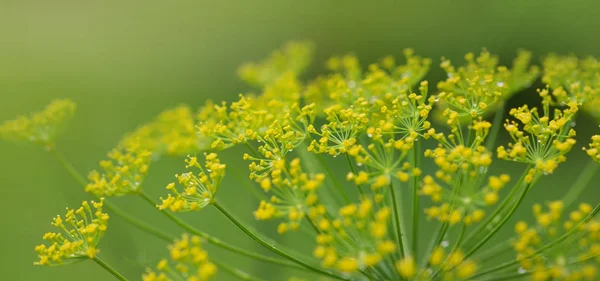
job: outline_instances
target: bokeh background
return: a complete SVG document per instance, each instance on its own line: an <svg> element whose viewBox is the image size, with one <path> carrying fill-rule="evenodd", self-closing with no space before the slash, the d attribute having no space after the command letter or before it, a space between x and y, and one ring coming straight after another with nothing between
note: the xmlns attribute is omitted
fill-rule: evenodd
<svg viewBox="0 0 600 281"><path fill-rule="evenodd" d="M307 77L311 77L323 70L323 63L328 56L351 51L359 55L364 65L388 54L400 56L402 48L413 47L420 54L434 59L434 66L427 79L435 82L443 75L437 66L442 55L460 62L464 53L485 48L501 56L502 63L509 64L518 47L534 51L536 62L547 52L600 56L600 1L531 1L515 0L493 1L281 1L82 1L65 0L45 1L0 0L0 121L38 109L54 98L68 97L80 104L76 118L58 145L61 150L83 174L91 170L122 135L166 108L183 103L199 106L208 98L229 100L250 89L235 77L235 68L243 62L260 59L289 39L309 39L317 44L317 58ZM0 280L112 280L110 275L90 262L57 268L34 267L35 253L32 246L40 242L43 232L51 230L50 219L64 210L65 206L75 206L88 197L48 153L35 146L0 143ZM164 243L130 227L114 216L101 249L103 258L135 281L144 268L168 253ZM525 217L530 213L529 202L555 199L561 196L587 160L583 152L575 149L566 165L540 183L528 198L519 215ZM208 211L183 216L205 231L252 250L262 250L214 211ZM245 221L253 221L251 211L256 204L247 191L231 182L220 190L220 197ZM153 166L146 188L154 197L162 194L163 187L182 166L181 159L166 159ZM114 202L131 212L175 234L181 231L137 198L120 198ZM268 280L285 280L282 274L274 268L215 250L211 254ZM581 117L577 125L581 144L598 128L593 120ZM535 101L535 90L530 90L514 97L510 105ZM589 202L598 202L597 176L585 195ZM523 167L498 162L494 170L516 172ZM247 166L233 153L229 153L234 165ZM273 234L273 224L261 224L260 229ZM509 226L498 238L503 239L512 232ZM217 280L235 280L222 273ZM424 226L423 234L429 236L428 225Z"/></svg>

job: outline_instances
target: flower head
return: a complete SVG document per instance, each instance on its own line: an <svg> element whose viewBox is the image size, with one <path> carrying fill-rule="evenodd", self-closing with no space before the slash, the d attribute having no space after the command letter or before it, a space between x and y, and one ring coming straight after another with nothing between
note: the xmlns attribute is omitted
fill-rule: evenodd
<svg viewBox="0 0 600 281"><path fill-rule="evenodd" d="M221 163L216 153L205 154L205 163L204 167L200 165L196 156L189 156L186 160L186 167L190 170L198 170L197 174L192 171L176 175L177 183L183 187L180 192L177 188L175 183L170 183L166 188L171 192L166 199L161 198L162 202L158 207L162 210L169 209L174 212L181 211L192 211L199 210L214 202L215 197L220 184L225 175L226 165Z"/></svg>
<svg viewBox="0 0 600 281"><path fill-rule="evenodd" d="M156 267L156 270L148 269L141 279L144 281L175 281L179 280L194 281L204 281L213 279L217 271L217 266L210 261L208 254L202 247L202 242L200 237L196 236L191 236L184 234L181 239L176 240L173 244L169 245L170 258L161 260Z"/></svg>
<svg viewBox="0 0 600 281"><path fill-rule="evenodd" d="M66 99L54 100L41 111L33 113L29 116L22 116L10 121L6 121L0 125L0 139L30 142L46 146L52 147L57 136L61 134L71 120L76 111L76 104L70 100Z"/></svg>
<svg viewBox="0 0 600 281"><path fill-rule="evenodd" d="M510 115L514 118L518 120L520 124L515 121L507 121L504 126L513 140L506 149L504 146L499 146L497 150L497 155L499 159L511 160L529 164L533 166L529 174L526 178L526 182L531 182L536 173L550 174L556 169L558 165L566 160L565 154L575 145L575 132L572 128L571 124L578 110L578 106L574 103L570 103L569 107L562 110L557 109L551 114L549 105L544 103L541 114L537 108L530 108L526 105L516 108L510 109ZM547 95L547 90L540 90L542 96Z"/></svg>
<svg viewBox="0 0 600 281"><path fill-rule="evenodd" d="M78 261L87 258L94 258L98 251L97 247L107 228L107 224L109 217L106 213L102 213L103 199L98 202L90 202L84 201L81 207L75 210L67 208L67 212L64 217L58 216L53 219L52 225L60 229L60 232L48 232L42 237L47 243L36 246L35 250L38 254L39 260L34 264L41 265L60 265Z"/></svg>
<svg viewBox="0 0 600 281"><path fill-rule="evenodd" d="M239 68L238 73L241 78L249 84L262 87L271 83L279 78L283 75L291 74L298 77L311 63L314 51L314 45L309 42L289 42L280 49L273 52L270 57L261 62L245 64Z"/></svg>
<svg viewBox="0 0 600 281"><path fill-rule="evenodd" d="M148 171L151 160L152 153L146 149L134 143L129 143L128 145L115 148L108 153L108 159L100 161L100 170L94 170L90 172L88 178L90 182L86 186L85 190L100 196L121 196L131 194L135 194L139 192L143 181Z"/></svg>
<svg viewBox="0 0 600 281"><path fill-rule="evenodd" d="M531 274L531 280L596 280L598 274L597 269L600 262L598 258L600 254L600 221L594 219L586 223L582 223L585 217L590 214L592 208L589 204L583 203L563 219L564 206L562 201L552 201L547 203L545 209L539 204L532 206L536 222L530 225L523 221L519 221L515 227L517 235L513 242L513 247L520 265L523 269ZM542 250L543 246L570 232L564 241L548 250Z"/></svg>
<svg viewBox="0 0 600 281"><path fill-rule="evenodd" d="M589 156L595 161L599 163L600 163L600 135L595 135L591 137L592 142L589 145L589 147L584 149Z"/></svg>

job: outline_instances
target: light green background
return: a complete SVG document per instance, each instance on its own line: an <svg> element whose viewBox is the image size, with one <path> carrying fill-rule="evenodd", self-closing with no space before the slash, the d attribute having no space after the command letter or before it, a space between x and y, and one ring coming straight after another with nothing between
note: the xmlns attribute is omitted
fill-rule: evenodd
<svg viewBox="0 0 600 281"><path fill-rule="evenodd" d="M442 75L437 65L442 54L459 62L466 51L477 51L484 47L500 55L503 63L509 63L518 47L533 50L537 59L548 51L600 56L600 1L410 1L224 1L46 1L0 0L0 121L38 108L55 98L70 97L80 105L77 117L58 145L82 173L88 173L122 135L166 108L182 103L198 106L206 99L231 99L249 89L235 78L235 69L242 62L260 58L286 41L293 39L310 39L317 43L317 60L310 73L320 72L326 56L352 51L359 55L365 64L387 54L400 55L402 48L413 47L420 54L433 58L435 66L428 78L434 80ZM58 268L32 267L35 256L33 246L41 241L41 234L52 229L48 223L54 215L88 197L49 154L34 146L0 143L0 280L112 280L108 274L89 262ZM102 257L136 281L144 267L167 253L163 243L131 228L118 218L112 218L106 239L102 243ZM581 151L574 151L569 162L537 187L527 200L540 201L554 199L562 194L586 161ZM259 249L215 212L209 211L184 216L201 228L249 249ZM252 220L251 211L255 204L243 188L230 183L221 189L220 196L246 221ZM169 159L154 166L146 188L156 198L162 193L162 188L182 166L180 160ZM118 198L117 204L175 234L180 231L137 198ZM228 258L232 263L269 280L285 280L269 267L212 250L214 256ZM581 143L598 127L583 117L578 124ZM512 105L535 100L535 92L529 91L513 99ZM591 187L585 196L592 202L598 202L600 193ZM495 171L515 171L523 167L498 165ZM272 224L262 224L261 229L272 232ZM229 276L222 274L217 280L230 280ZM232 162L243 168L248 163ZM429 235L427 227L422 232Z"/></svg>

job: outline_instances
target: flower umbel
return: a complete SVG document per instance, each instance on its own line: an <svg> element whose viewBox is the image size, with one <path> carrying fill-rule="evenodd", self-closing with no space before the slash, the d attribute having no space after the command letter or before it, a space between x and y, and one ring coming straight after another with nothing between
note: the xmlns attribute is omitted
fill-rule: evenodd
<svg viewBox="0 0 600 281"><path fill-rule="evenodd" d="M70 100L66 99L54 100L41 111L33 113L29 116L21 116L14 120L6 121L0 125L0 139L30 142L46 146L52 147L57 136L61 134L71 120L76 110L76 104Z"/></svg>
<svg viewBox="0 0 600 281"><path fill-rule="evenodd" d="M168 247L170 252L170 258L161 260L156 267L156 271L148 269L141 279L144 281L177 281L181 280L192 281L204 281L213 279L217 271L216 265L211 262L206 251L202 248L202 241L200 237L185 234Z"/></svg>
<svg viewBox="0 0 600 281"><path fill-rule="evenodd" d="M196 156L188 156L186 160L186 168L200 171L196 174L192 171L180 174L175 176L179 184L183 186L181 193L176 187L176 183L171 183L165 188L171 192L165 199L161 198L162 202L158 207L162 210L168 209L174 212L200 210L213 202L220 184L225 175L226 165L221 163L216 153L205 154L205 163L204 168L200 165Z"/></svg>
<svg viewBox="0 0 600 281"><path fill-rule="evenodd" d="M107 223L109 218L108 214L102 212L103 199L98 202L90 202L84 201L81 207L75 210L67 208L67 212L64 217L58 216L53 219L52 225L60 229L60 232L48 232L42 238L48 242L35 247L39 260L34 264L41 265L61 265L79 261L83 259L93 259L99 251L97 247L104 234L107 229Z"/></svg>

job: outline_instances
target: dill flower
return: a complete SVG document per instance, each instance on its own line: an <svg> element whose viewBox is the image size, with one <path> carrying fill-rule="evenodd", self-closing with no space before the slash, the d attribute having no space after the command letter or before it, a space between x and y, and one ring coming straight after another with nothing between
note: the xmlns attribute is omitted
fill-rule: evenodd
<svg viewBox="0 0 600 281"><path fill-rule="evenodd" d="M498 57L484 50L476 57L472 52L465 55L466 64L457 68L452 65L450 60L443 58L440 66L446 71L448 78L444 81L439 82L437 86L439 90L443 91L440 95L440 112L449 109L458 113L460 117L470 116L471 117L486 116L488 112L492 112L506 100L519 91L529 86L539 76L539 68L535 66L528 66L531 59L531 53L523 50L519 51L513 63L513 69L498 65Z"/></svg>
<svg viewBox="0 0 600 281"><path fill-rule="evenodd" d="M0 139L15 141L24 141L39 144L51 148L57 136L62 133L74 115L76 110L76 104L72 101L68 99L62 99L60 100L54 100L41 111L33 113L28 116L22 116L12 120L3 122L0 126Z"/></svg>
<svg viewBox="0 0 600 281"><path fill-rule="evenodd" d="M498 176L489 176L486 181L487 169L492 162L491 155L482 145L474 148L458 145L450 149L439 147L433 150L425 150L425 156L433 158L439 170L435 172L435 177L428 175L424 177L421 193L431 198L433 202L439 204L425 209L425 213L430 217L452 224L463 222L467 225L481 221L485 214L484 208L497 203L499 199L499 192L510 179L509 175L505 174Z"/></svg>
<svg viewBox="0 0 600 281"><path fill-rule="evenodd" d="M551 94L546 97L548 99L552 98L554 102L560 105L574 102L578 104L582 104L584 111L590 111L590 113L599 112L595 108L586 106L587 103L597 98L600 94L600 62L595 57L589 57L580 59L573 55L565 56L561 56L554 54L550 54L543 60L544 74L542 78L542 82L546 83L552 90Z"/></svg>
<svg viewBox="0 0 600 281"><path fill-rule="evenodd" d="M290 73L297 75L303 72L311 63L314 51L314 45L310 42L289 42L280 49L273 52L270 57L261 62L255 63L248 63L241 66L238 71L238 75L245 81L252 85L259 86L264 86L269 84L276 80L281 76Z"/></svg>
<svg viewBox="0 0 600 281"><path fill-rule="evenodd" d="M597 269L600 262L600 221L594 219L584 224L579 224L592 210L592 206L586 203L581 203L577 209L569 213L567 217L563 218L564 206L563 201L550 201L544 209L540 204L533 205L533 212L535 216L536 222L530 225L523 221L519 221L515 227L517 236L512 243L522 270L530 274L530 280L537 281L550 280L596 280L598 274ZM541 247L564 235L568 235L566 239L550 249L544 251Z"/></svg>
<svg viewBox="0 0 600 281"><path fill-rule="evenodd" d="M570 102L569 107L562 110L556 108L552 115L548 104L544 102L541 114L536 107L530 108L526 105L516 108L511 109L509 113L514 118L518 120L521 124L514 121L507 121L504 126L513 139L513 143L509 143L508 148L500 145L497 150L497 155L499 159L511 160L526 163L533 166L525 180L531 182L536 173L551 174L558 166L558 165L566 160L565 154L570 151L575 143L575 130L573 130L571 124L578 110L578 106L574 103ZM548 90L541 90L539 95L544 96L548 94Z"/></svg>
<svg viewBox="0 0 600 281"><path fill-rule="evenodd" d="M167 185L166 189L171 192L165 199L161 198L162 203L157 207L162 210L168 209L174 212L183 211L193 211L202 209L213 202L220 184L225 175L225 171L226 165L221 163L216 153L205 154L205 164L203 168L199 163L196 156L188 156L185 161L187 169L199 170L198 175L191 171L185 173L179 174L175 176L178 182L183 188L181 192L177 190L175 182Z"/></svg>
<svg viewBox="0 0 600 281"><path fill-rule="evenodd" d="M99 251L97 247L107 228L107 223L109 218L108 214L102 213L103 199L98 202L90 202L84 201L81 207L75 210L67 208L67 212L64 217L58 216L53 219L52 225L59 229L61 232L49 232L43 235L43 239L48 243L39 245L35 247L39 260L34 264L51 266L67 264L85 259L93 259Z"/></svg>
<svg viewBox="0 0 600 281"><path fill-rule="evenodd" d="M428 262L429 266L423 268L417 265L417 264L413 256L408 256L399 260L395 264L395 268L402 277L409 280L422 281L427 281L439 276L445 280L467 280L475 274L478 268L477 263L473 260L469 259L465 259L464 253L459 249L454 250L448 253L443 248L438 246L433 250Z"/></svg>
<svg viewBox="0 0 600 281"><path fill-rule="evenodd" d="M179 280L196 281L204 281L213 279L217 271L217 267L209 258L208 253L202 248L202 242L201 237L184 234L181 239L177 239L173 244L169 245L170 258L161 260L157 265L155 271L147 268L147 272L142 277L142 281L175 281Z"/></svg>
<svg viewBox="0 0 600 281"><path fill-rule="evenodd" d="M595 135L591 137L592 142L589 145L589 147L584 149L589 156L595 161L599 163L600 163L600 135Z"/></svg>
<svg viewBox="0 0 600 281"><path fill-rule="evenodd" d="M379 266L385 257L397 251L397 246L393 241L388 230L391 214L391 209L387 207L378 208L372 200L364 199L359 203L347 205L340 208L337 216L331 217L327 214L324 206L317 206L310 216L314 222L319 234L315 237L317 245L312 254L322 262L323 267L334 268L345 273L351 273L361 270L370 271Z"/></svg>
<svg viewBox="0 0 600 281"><path fill-rule="evenodd" d="M129 194L135 194L141 191L141 185L148 171L151 160L152 153L138 144L131 143L126 146L120 146L110 151L107 155L108 159L99 162L100 170L92 170L88 176L89 182L85 188L86 192L90 192L99 196L121 196Z"/></svg>

